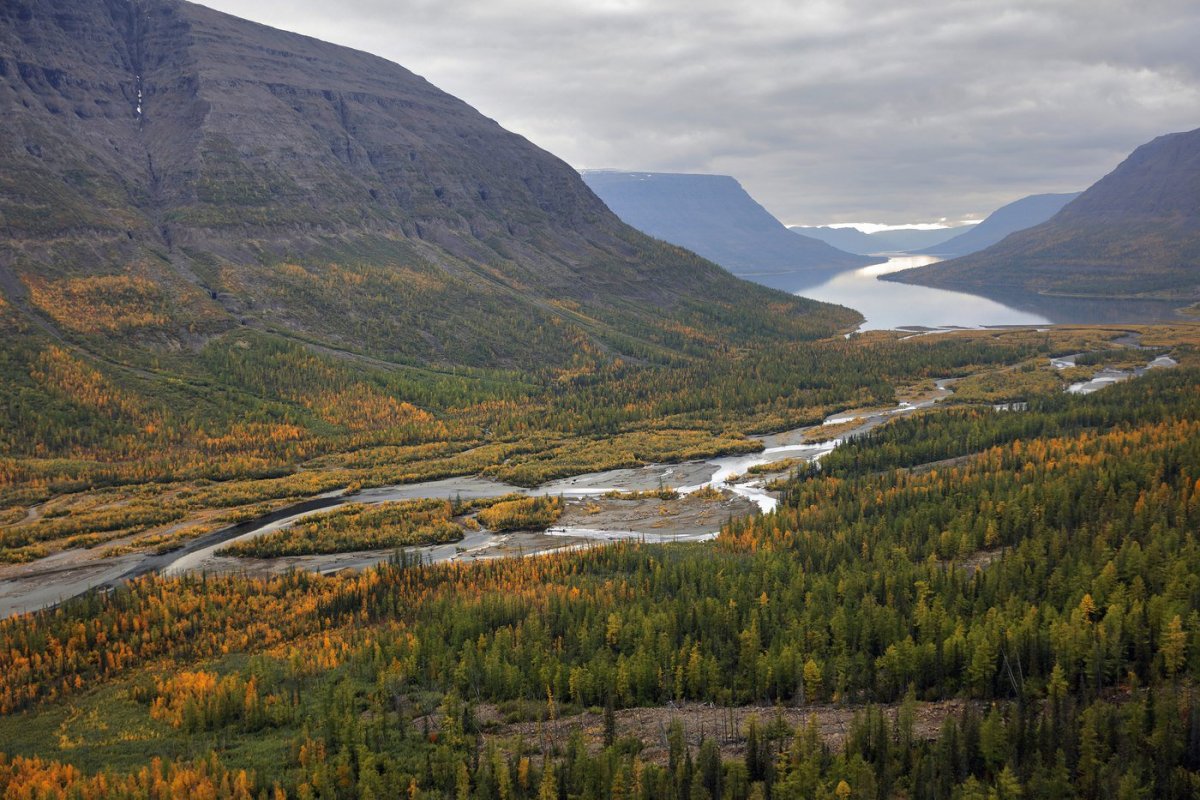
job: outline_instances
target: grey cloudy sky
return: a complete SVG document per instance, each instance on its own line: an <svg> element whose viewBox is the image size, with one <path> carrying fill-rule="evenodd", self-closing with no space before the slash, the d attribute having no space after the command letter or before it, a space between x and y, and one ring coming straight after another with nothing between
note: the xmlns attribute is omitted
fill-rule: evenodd
<svg viewBox="0 0 1200 800"><path fill-rule="evenodd" d="M1200 4L1194 0L792 0L201 0L204 4L240 16L368 51L398 62L577 167L731 174L788 225L864 221L894 224L978 216L1025 194L1082 189L1110 170L1134 147L1162 133L1200 128Z"/></svg>

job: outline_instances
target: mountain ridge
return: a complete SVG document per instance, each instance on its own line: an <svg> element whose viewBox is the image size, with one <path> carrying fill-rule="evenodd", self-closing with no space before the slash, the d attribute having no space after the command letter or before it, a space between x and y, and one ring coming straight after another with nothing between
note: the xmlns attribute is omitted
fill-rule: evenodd
<svg viewBox="0 0 1200 800"><path fill-rule="evenodd" d="M796 234L818 239L848 252L865 255L916 252L921 248L938 244L943 240L954 236L956 231L970 230L970 225L936 229L900 228L872 233L866 233L856 228L843 228L792 226L788 229Z"/></svg>
<svg viewBox="0 0 1200 800"><path fill-rule="evenodd" d="M1015 233L978 253L885 277L889 280L940 287L995 292L1022 292L1030 295L1118 300L1164 300L1193 302L1200 298L1200 129L1161 136L1137 148L1113 170L1040 225Z"/></svg>
<svg viewBox="0 0 1200 800"><path fill-rule="evenodd" d="M580 351L551 330L559 326L613 354L644 349L676 352L685 344L668 326L692 325L735 338L810 326L804 316L828 308L763 293L684 251L651 241L621 223L566 165L408 70L376 56L238 19L182 0L29 0L0 10L0 107L6 121L0 124L0 286L11 306L68 337L87 339L95 346L194 347L245 324L364 351L392 360L433 364L524 365L567 362ZM764 327L749 314L765 303L784 309Z"/></svg>
<svg viewBox="0 0 1200 800"><path fill-rule="evenodd" d="M982 221L961 234L938 244L922 249L919 253L950 257L966 255L997 243L1009 234L1028 228L1046 221L1072 200L1079 196L1079 192L1067 193L1046 193L1027 196L1002 206L991 213Z"/></svg>
<svg viewBox="0 0 1200 800"><path fill-rule="evenodd" d="M869 255L888 251L887 246L870 235L856 228L835 228L823 226L789 226L788 230L797 235L817 239L846 252L862 255Z"/></svg>

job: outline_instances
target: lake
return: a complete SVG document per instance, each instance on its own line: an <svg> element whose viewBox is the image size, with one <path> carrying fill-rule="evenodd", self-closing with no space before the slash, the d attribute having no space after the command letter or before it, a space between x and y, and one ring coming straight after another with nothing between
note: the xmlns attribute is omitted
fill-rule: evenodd
<svg viewBox="0 0 1200 800"><path fill-rule="evenodd" d="M866 318L859 330L919 328L979 327L1001 325L1043 325L1052 322L1046 317L1019 309L976 295L954 291L880 281L878 276L938 262L942 259L931 256L896 256L883 263L841 273L815 287L800 290L797 294L812 299L843 305L859 311Z"/></svg>
<svg viewBox="0 0 1200 800"><path fill-rule="evenodd" d="M991 298L969 293L882 281L878 276L939 262L938 257L901 255L879 264L837 274L817 286L796 290L796 295L855 308L867 318L859 330L914 328L972 328L1011 325L1080 324L1129 324L1178 321L1183 318L1178 307L1183 301L1135 299L1110 300L1041 295L1014 291L996 293Z"/></svg>

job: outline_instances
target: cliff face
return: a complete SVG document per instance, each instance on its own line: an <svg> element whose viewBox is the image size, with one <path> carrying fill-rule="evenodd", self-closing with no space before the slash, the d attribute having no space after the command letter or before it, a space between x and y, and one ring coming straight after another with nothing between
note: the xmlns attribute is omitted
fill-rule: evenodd
<svg viewBox="0 0 1200 800"><path fill-rule="evenodd" d="M1068 204L1045 223L1013 234L994 245L968 256L889 276L889 280L983 291L1020 291L1054 296L1061 295L1090 298L1200 300L1200 130L1163 136L1138 148L1112 172Z"/></svg>
<svg viewBox="0 0 1200 800"><path fill-rule="evenodd" d="M651 338L659 315L705 315L694 307L716 296L754 305L757 292L697 258L647 240L622 224L565 164L401 67L371 55L280 31L176 0L15 0L0 9L0 290L17 306L60 329L93 336L119 332L140 341L189 341L244 323L350 342L401 360L479 363L520 361L539 348L533 339L547 324L589 322L588 335L604 340L611 329ZM97 328L63 317L66 305L95 309L115 323ZM786 314L794 317L813 307L795 303Z"/></svg>

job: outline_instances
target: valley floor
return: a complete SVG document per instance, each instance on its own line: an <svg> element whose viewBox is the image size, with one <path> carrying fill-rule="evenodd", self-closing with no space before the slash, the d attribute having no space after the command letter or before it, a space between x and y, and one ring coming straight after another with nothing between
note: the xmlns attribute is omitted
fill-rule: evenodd
<svg viewBox="0 0 1200 800"><path fill-rule="evenodd" d="M1125 792L1183 800L1200 788L1200 405L1200 328L1126 330L963 332L903 341L930 362L881 401L824 409L819 423L760 438L742 452L658 461L556 478L497 502L494 495L514 487L492 477L442 478L430 515L463 527L462 539L428 546L426 564L385 550L257 559L216 555L214 545L296 533L321 521L428 502L428 483L389 483L319 500L333 507L249 523L229 536L211 530L173 550L117 552L85 563L77 546L4 570L29 589L95 579L71 570L165 568L46 610L0 620L0 792L18 796L52 785L50 796L285 796L346 799L406 792L411 798L784 799L815 797L1111 797ZM21 510L16 528L63 516L57 498ZM981 339L1007 355L985 364L974 348ZM547 512L535 534L520 530L521 514ZM961 363L951 370L935 360L948 351Z"/></svg>
<svg viewBox="0 0 1200 800"><path fill-rule="evenodd" d="M747 455L584 474L554 481L532 490L474 477L455 478L371 489L344 498L355 502L382 503L428 498L470 498L503 495L511 492L562 496L567 500L563 517L551 532L467 532L460 541L408 549L427 563L532 555L630 538L642 541L696 541L714 537L724 522L772 508L778 495L763 487L806 463L814 462L846 438L861 435L895 417L929 407L951 395L951 379L909 392L898 406L847 410L833 415L822 424L757 437L763 449ZM111 553L102 549L69 549L27 564L0 565L0 616L47 607L100 586L111 587L134 575L155 571L166 574L235 572L258 576L277 575L297 568L323 573L370 567L394 556L395 548L264 559L219 555L221 547L299 522L315 512L305 510L289 515L286 508L221 531L212 532L167 553ZM665 488L680 488L681 496L676 499L616 497ZM714 487L718 494L701 498L693 494L701 487ZM334 492L325 508L343 501Z"/></svg>

